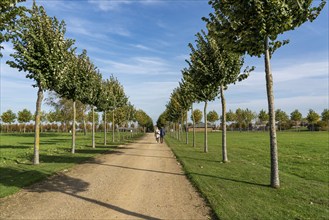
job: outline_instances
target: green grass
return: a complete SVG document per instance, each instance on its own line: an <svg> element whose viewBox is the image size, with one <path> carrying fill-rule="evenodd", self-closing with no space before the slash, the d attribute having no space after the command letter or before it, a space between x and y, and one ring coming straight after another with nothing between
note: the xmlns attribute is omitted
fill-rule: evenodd
<svg viewBox="0 0 329 220"><path fill-rule="evenodd" d="M71 135L67 133L41 133L40 142L40 165L32 165L33 156L34 134L30 133L22 133L10 134L0 133L0 198L13 194L20 190L21 188L42 180L55 173L69 168L76 164L92 159L96 155L104 153L116 153L116 146L132 141L125 138L128 140L112 143L112 134L107 134L107 146L103 146L104 140L103 133L96 133L96 148L92 149L91 133L86 136L80 133L76 136L76 154L71 154ZM127 133L124 133L120 136L127 135L131 135ZM141 136L141 133L135 137L135 139Z"/></svg>
<svg viewBox="0 0 329 220"><path fill-rule="evenodd" d="M185 172L209 203L219 219L329 219L329 148L328 144L329 132L278 132L279 169L280 173L281 189L274 189L270 187L270 162L269 139L268 133L258 132L228 132L227 139L227 146L229 163L221 163L221 133L208 133L209 153L203 153L203 133L197 133L197 147L193 148L191 144L192 135L190 132L189 146L167 135L166 140L183 165Z"/></svg>

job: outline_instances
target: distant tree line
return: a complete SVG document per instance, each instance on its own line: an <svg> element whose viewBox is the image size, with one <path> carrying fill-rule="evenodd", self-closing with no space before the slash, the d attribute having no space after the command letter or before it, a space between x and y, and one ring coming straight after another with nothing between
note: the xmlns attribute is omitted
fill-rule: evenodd
<svg viewBox="0 0 329 220"><path fill-rule="evenodd" d="M324 131L328 130L329 118L329 110L325 108L321 114L319 114L311 109L308 111L307 115L303 117L301 113L297 109L290 113L290 115L280 109L275 110L276 120L276 129L280 131L291 129L298 131L303 127L307 128L310 131L318 131L322 130ZM230 110L226 113L226 117L227 125L230 130L249 131L253 130L262 131L268 131L269 127L269 116L267 112L262 109L259 113L252 111L248 109L244 109L239 108L234 112ZM207 117L207 121L211 123L208 124L215 129L221 130L222 126L216 126L215 122L216 123L220 118L215 110L208 112ZM203 113L200 109L195 109L191 116L191 120L195 119L196 124L202 122ZM194 124L190 123L187 125L190 127Z"/></svg>

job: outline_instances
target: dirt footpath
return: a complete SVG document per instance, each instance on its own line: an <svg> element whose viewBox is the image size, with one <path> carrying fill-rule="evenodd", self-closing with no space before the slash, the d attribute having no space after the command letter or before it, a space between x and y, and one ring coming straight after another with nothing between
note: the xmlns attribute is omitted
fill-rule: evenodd
<svg viewBox="0 0 329 220"><path fill-rule="evenodd" d="M156 144L153 134L148 134L136 143L117 148L113 151L98 157L91 162L79 165L48 180L21 191L13 196L0 200L0 219L210 219L210 210L196 192L184 175L173 154L166 144Z"/></svg>

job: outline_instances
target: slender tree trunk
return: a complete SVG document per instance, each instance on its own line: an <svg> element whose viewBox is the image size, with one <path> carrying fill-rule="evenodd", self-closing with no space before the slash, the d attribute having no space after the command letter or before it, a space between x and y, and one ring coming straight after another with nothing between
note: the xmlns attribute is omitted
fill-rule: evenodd
<svg viewBox="0 0 329 220"><path fill-rule="evenodd" d="M207 127L207 102L206 100L204 107L204 120L205 124L204 139L204 152L207 153L208 151L208 142Z"/></svg>
<svg viewBox="0 0 329 220"><path fill-rule="evenodd" d="M40 134L40 121L41 105L43 98L43 92L42 88L39 87L37 95L36 109L35 120L35 130L34 147L34 157L33 164L35 165L39 164L39 152Z"/></svg>
<svg viewBox="0 0 329 220"><path fill-rule="evenodd" d="M106 125L107 127L106 118L106 111L104 111L104 145L105 147L107 143L106 142L106 134L107 130Z"/></svg>
<svg viewBox="0 0 329 220"><path fill-rule="evenodd" d="M26 133L26 124L24 122L23 132Z"/></svg>
<svg viewBox="0 0 329 220"><path fill-rule="evenodd" d="M86 122L85 115L83 112L83 122L84 132L84 136L88 135L87 134L87 129Z"/></svg>
<svg viewBox="0 0 329 220"><path fill-rule="evenodd" d="M224 91L223 86L220 86L221 103L222 105L222 161L225 162L223 163L228 162L227 152L226 139L226 101L224 95Z"/></svg>
<svg viewBox="0 0 329 220"><path fill-rule="evenodd" d="M112 112L112 141L114 144L114 139L115 129L114 116L114 109Z"/></svg>
<svg viewBox="0 0 329 220"><path fill-rule="evenodd" d="M271 166L271 187L275 188L279 188L280 186L279 176L278 159L277 140L276 135L275 114L274 104L273 85L273 80L271 68L270 63L270 57L269 48L268 37L266 37L265 42L265 66L266 80L267 96L268 102L269 116L270 138L270 144Z"/></svg>
<svg viewBox="0 0 329 220"><path fill-rule="evenodd" d="M72 132L72 146L71 153L74 154L75 152L75 142L76 126L75 127L76 119L76 102L74 99L73 104L73 117Z"/></svg>
<svg viewBox="0 0 329 220"><path fill-rule="evenodd" d="M193 142L193 147L195 148L196 147L195 138L195 120L193 112L194 111L193 108L193 104L192 102L191 110L192 114L193 128L193 140L192 138Z"/></svg>
<svg viewBox="0 0 329 220"><path fill-rule="evenodd" d="M185 128L186 132L186 144L188 144L188 132L189 134L188 127L188 111L186 111L186 124Z"/></svg>
<svg viewBox="0 0 329 220"><path fill-rule="evenodd" d="M95 148L95 121L94 110L94 106L92 106L92 148Z"/></svg>

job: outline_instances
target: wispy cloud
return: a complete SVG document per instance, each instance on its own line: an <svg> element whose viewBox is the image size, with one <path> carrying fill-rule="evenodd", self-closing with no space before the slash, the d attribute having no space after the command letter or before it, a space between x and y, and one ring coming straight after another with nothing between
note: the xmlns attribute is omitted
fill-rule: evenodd
<svg viewBox="0 0 329 220"><path fill-rule="evenodd" d="M163 74L166 75L170 74L169 75L174 73L174 71L167 61L161 58L153 57L134 57L126 59L122 62L112 60L96 59L98 62L103 64L100 68L100 69L104 69L105 72L109 72L106 70L112 70L110 71L119 74L126 74L149 75L159 75Z"/></svg>
<svg viewBox="0 0 329 220"><path fill-rule="evenodd" d="M134 47L138 49L144 50L147 51L157 51L155 50L154 49L141 44L137 44L135 45L131 45Z"/></svg>
<svg viewBox="0 0 329 220"><path fill-rule="evenodd" d="M124 1L126 0L114 1L112 0L108 1L90 0L87 1L92 4L97 6L99 10L104 11L112 11L120 9L121 6L124 5L132 4L134 2L132 1Z"/></svg>
<svg viewBox="0 0 329 220"><path fill-rule="evenodd" d="M108 39L110 34L124 36L129 36L131 35L130 31L125 28L124 27L117 24L113 24L109 25L110 24L100 22L96 24L91 22L92 21L72 17L67 23L69 33L70 32L79 35L83 35L94 38L99 39Z"/></svg>

